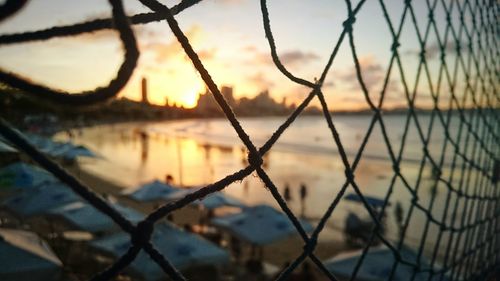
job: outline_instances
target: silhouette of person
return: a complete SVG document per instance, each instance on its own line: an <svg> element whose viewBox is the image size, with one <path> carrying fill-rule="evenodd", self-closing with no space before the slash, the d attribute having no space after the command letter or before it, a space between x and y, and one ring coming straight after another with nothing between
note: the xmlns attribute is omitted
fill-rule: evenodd
<svg viewBox="0 0 500 281"><path fill-rule="evenodd" d="M290 192L290 188L288 183L286 183L285 186L283 196L285 200L286 202L287 200L287 202L292 200L291 194Z"/></svg>
<svg viewBox="0 0 500 281"><path fill-rule="evenodd" d="M165 182L168 184L172 185L174 180L173 176L171 174L167 174L165 178Z"/></svg>
<svg viewBox="0 0 500 281"><path fill-rule="evenodd" d="M142 163L144 163L146 162L148 158L149 148L149 137L147 133L143 131L142 131L138 134L140 135L141 151L141 159Z"/></svg>
<svg viewBox="0 0 500 281"><path fill-rule="evenodd" d="M316 279L314 275L311 271L311 269L309 263L305 262L304 262L302 266L302 271L300 274L300 280L315 281Z"/></svg>
<svg viewBox="0 0 500 281"><path fill-rule="evenodd" d="M303 182L300 187L300 191L301 207L301 216L304 217L305 213L305 200L307 196L307 188L305 184Z"/></svg>

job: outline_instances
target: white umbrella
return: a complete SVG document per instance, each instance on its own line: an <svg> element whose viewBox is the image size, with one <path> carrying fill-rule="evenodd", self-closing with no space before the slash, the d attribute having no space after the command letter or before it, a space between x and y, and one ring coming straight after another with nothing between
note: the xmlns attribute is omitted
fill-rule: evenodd
<svg viewBox="0 0 500 281"><path fill-rule="evenodd" d="M170 185L156 180L153 181L143 185L137 188L125 190L122 194L127 196L136 201L143 202L158 200L170 200L173 198L172 195L183 191Z"/></svg>
<svg viewBox="0 0 500 281"><path fill-rule="evenodd" d="M5 281L55 281L60 279L62 263L45 242L34 233L25 231L0 228L0 280Z"/></svg>
<svg viewBox="0 0 500 281"><path fill-rule="evenodd" d="M227 195L223 193L217 192L218 193L213 193L197 201L193 202L193 204L201 206L206 209L210 210L226 206L231 207L243 208L247 207L246 205L237 199Z"/></svg>
<svg viewBox="0 0 500 281"><path fill-rule="evenodd" d="M384 245L369 249L357 273L355 280L364 281L387 280L392 270L393 265L396 260L392 251ZM325 267L336 277L349 279L353 273L356 265L361 257L362 250L350 252L338 255L324 262ZM403 281L410 280L413 274L413 267L399 262L391 280L396 281ZM416 264L418 256L414 251L404 245L399 252L403 260ZM429 278L429 272L419 272L418 269L414 280L418 281L431 280L441 280L441 275L435 275ZM419 262L423 268L430 268L429 262L422 256ZM444 275L442 280L448 280Z"/></svg>
<svg viewBox="0 0 500 281"><path fill-rule="evenodd" d="M28 141L33 145L43 152L53 157L68 159L75 159L78 157L89 157L94 158L98 156L89 149L84 146L80 145L76 145L70 142L60 142L54 141L48 138L33 134L26 134Z"/></svg>
<svg viewBox="0 0 500 281"><path fill-rule="evenodd" d="M210 221L213 225L229 231L234 235L239 238L254 245L266 245L283 239L298 233L295 227L286 215L267 205L259 205L243 209L241 213L215 218ZM302 227L307 231L311 231L313 228L311 224L304 220L300 220Z"/></svg>
<svg viewBox="0 0 500 281"><path fill-rule="evenodd" d="M9 165L0 169L0 189L8 189L12 190L21 189L30 189L46 184L54 183L58 181L53 175L38 167L21 162L17 162Z"/></svg>
<svg viewBox="0 0 500 281"><path fill-rule="evenodd" d="M29 216L45 214L52 208L81 200L81 198L68 187L60 183L50 183L18 195L13 196L4 201L1 205L11 211L19 215L27 217Z"/></svg>
<svg viewBox="0 0 500 281"><path fill-rule="evenodd" d="M151 240L160 253L166 257L177 269L184 270L196 266L225 264L229 262L229 255L226 251L194 234L183 231L168 223L156 224ZM124 254L131 245L129 234L123 233L119 233L91 242L91 246L95 248L108 253L117 258ZM158 280L165 277L164 271L144 252L142 250L130 266L131 269L142 276L145 280Z"/></svg>
<svg viewBox="0 0 500 281"><path fill-rule="evenodd" d="M0 140L0 154L9 153L18 153L18 150L4 142Z"/></svg>
<svg viewBox="0 0 500 281"><path fill-rule="evenodd" d="M79 230L87 231L93 233L104 231L112 230L118 227L108 215L104 214L88 203L77 201L79 202L74 202L52 209L47 212L49 216L59 217L75 228ZM125 217L135 224L144 218L144 215L128 207L118 204L114 204L110 203L110 205Z"/></svg>
<svg viewBox="0 0 500 281"><path fill-rule="evenodd" d="M97 156L96 154L89 149L84 146L80 145L75 145L71 143L63 143L56 146L51 150L47 153L52 156L57 157L68 159L75 159L78 157L83 157L96 158Z"/></svg>

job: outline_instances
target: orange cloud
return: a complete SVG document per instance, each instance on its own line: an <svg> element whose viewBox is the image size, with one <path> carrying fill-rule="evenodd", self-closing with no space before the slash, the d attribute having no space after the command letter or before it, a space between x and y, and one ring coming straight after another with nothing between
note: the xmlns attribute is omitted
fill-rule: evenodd
<svg viewBox="0 0 500 281"><path fill-rule="evenodd" d="M145 44L141 47L145 51L154 53L154 58L156 63L161 63L166 62L170 59L174 57L179 56L184 57L184 51L178 42L175 38L168 43L156 41ZM196 45L203 40L204 33L201 27L197 25L193 25L184 33L188 38L191 44ZM207 56L211 54L215 53L214 50L203 50L199 52Z"/></svg>

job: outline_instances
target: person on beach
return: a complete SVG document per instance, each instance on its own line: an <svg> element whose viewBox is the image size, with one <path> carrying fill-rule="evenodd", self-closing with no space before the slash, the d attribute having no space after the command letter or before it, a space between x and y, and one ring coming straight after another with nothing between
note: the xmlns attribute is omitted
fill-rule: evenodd
<svg viewBox="0 0 500 281"><path fill-rule="evenodd" d="M288 202L292 200L290 190L289 184L287 182L285 185L283 196L286 202Z"/></svg>
<svg viewBox="0 0 500 281"><path fill-rule="evenodd" d="M172 185L174 181L174 179L172 175L171 174L167 174L165 178L165 182L170 185Z"/></svg>
<svg viewBox="0 0 500 281"><path fill-rule="evenodd" d="M301 207L301 216L304 217L305 215L305 200L307 196L307 188L305 184L303 182L300 187L300 191Z"/></svg>

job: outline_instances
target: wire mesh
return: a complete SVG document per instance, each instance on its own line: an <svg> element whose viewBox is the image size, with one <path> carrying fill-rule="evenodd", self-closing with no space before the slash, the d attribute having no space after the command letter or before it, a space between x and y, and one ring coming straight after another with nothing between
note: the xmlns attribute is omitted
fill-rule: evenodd
<svg viewBox="0 0 500 281"><path fill-rule="evenodd" d="M11 73L0 71L0 81L6 84L60 104L74 106L92 104L114 97L127 82L136 66L139 53L131 25L165 20L248 151L248 166L176 201L161 206L136 226L119 214L91 189L60 167L31 145L4 120L0 120L0 132L3 136L99 210L111 217L122 229L130 234L132 245L112 266L94 276L91 280L109 280L130 264L141 250L147 252L172 280L185 280L184 276L151 244L150 239L155 223L172 212L246 177L255 172L295 227L304 243L303 251L275 280L285 280L308 257L330 280L338 280L325 266L315 253L318 237L347 190L351 189L359 196L364 207L375 224L371 231L369 241L379 240L389 248L396 259L387 280L392 280L398 267L404 265L413 267L412 281L416 279L417 273L428 272L429 280L434 278L456 280L482 280L498 266L500 253L500 192L498 188L498 168L500 159L499 116L498 18L500 7L496 1L478 0L453 1L437 0L425 0L428 16L421 26L411 0L404 1L404 8L398 23L391 19L384 0L378 0L392 38L390 59L380 95L377 100L370 96L354 41L355 19L367 1L361 0L355 5L349 0L344 0L347 8L343 29L319 78L311 81L295 76L281 62L274 39L266 0L260 1L264 29L273 62L279 71L292 82L310 88L310 92L297 108L260 148L256 147L238 120L175 19L175 15L197 4L202 0L185 0L170 8L155 0L138 0L152 12L126 17L121 0L109 0L113 17L65 26L57 26L39 31L0 35L0 44L5 45L75 35L113 27L119 33L125 52L125 59L116 76L106 87L80 93L66 93L35 84ZM269 176L262 167L263 157L315 97L319 100L323 114L345 169L345 182L311 234L307 234ZM322 88L342 44L349 46L355 67L357 80L372 114L369 125L354 159L350 162L326 100ZM370 137L377 126L381 131L393 172L381 212L374 212L357 183L355 173ZM403 25L411 21L419 46L419 60L415 80L427 83L433 104L427 131L418 114L415 101L418 96L416 86L412 89L409 76L405 72L399 47ZM392 71L400 76L408 109L398 150L389 137L382 110ZM401 231L395 241L390 241L382 231L382 216L393 194L396 181L400 181L411 195L410 208L403 219ZM423 154L416 183L410 183L400 169L409 132L413 123ZM401 253L413 214L418 211L426 216L422 235L419 239L417 262L405 259ZM419 189L426 165L432 165L434 184L446 187L445 202L436 202L434 195L426 207L419 199ZM437 39L440 61L438 76L432 75L426 55L429 38L434 35ZM423 264L419 261L432 226L439 228L429 264ZM428 149L435 123L441 127L444 138L440 155L436 157ZM4 19L17 12L26 2L8 0L0 8L0 19ZM437 26L435 12L439 5L446 15L444 33ZM351 277L354 280L372 244L368 242ZM458 132L454 136L450 128L453 114L459 114ZM444 204L444 214L437 218L432 211L436 204ZM447 59L450 41L456 54L452 65ZM436 264L438 251L444 245L445 255L441 265ZM448 104L443 105L440 96L447 88ZM445 176L443 169L446 159L450 160L449 173ZM463 208L464 216L457 218L458 208ZM457 29L452 20L457 20L461 23ZM465 89L459 89L458 83L465 83ZM465 17L472 18L471 22L466 22ZM466 81L457 81L463 76Z"/></svg>

